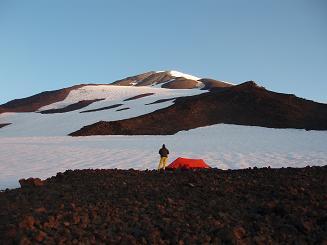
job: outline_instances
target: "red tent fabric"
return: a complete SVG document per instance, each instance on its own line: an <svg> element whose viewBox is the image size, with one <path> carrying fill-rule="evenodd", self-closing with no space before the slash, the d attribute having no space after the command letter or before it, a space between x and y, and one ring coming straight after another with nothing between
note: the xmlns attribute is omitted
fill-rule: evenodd
<svg viewBox="0 0 327 245"><path fill-rule="evenodd" d="M180 168L189 169L208 168L210 168L210 166L205 163L204 160L200 159L193 159L183 158L179 157L166 167L168 168L166 169L176 169Z"/></svg>

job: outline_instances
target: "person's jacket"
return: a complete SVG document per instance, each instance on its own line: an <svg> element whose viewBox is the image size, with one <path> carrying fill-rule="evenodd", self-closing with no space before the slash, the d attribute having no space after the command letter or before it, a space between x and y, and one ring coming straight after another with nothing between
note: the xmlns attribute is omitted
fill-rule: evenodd
<svg viewBox="0 0 327 245"><path fill-rule="evenodd" d="M161 148L159 151L160 156L163 157L167 157L169 153L169 150L166 148Z"/></svg>

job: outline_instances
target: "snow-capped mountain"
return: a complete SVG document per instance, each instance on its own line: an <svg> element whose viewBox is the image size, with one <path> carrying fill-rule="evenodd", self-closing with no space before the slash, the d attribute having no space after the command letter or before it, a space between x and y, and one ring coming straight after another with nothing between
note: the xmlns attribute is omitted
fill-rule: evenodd
<svg viewBox="0 0 327 245"><path fill-rule="evenodd" d="M108 84L82 84L53 91L48 91L25 98L11 101L0 106L0 135L9 136L25 136L46 135L50 136L61 135L66 135L75 131L84 126L101 121L112 121L130 118L150 113L159 109L170 106L176 98L195 95L207 92L211 89L221 87L229 87L234 85L211 79L201 79L197 77L176 71L158 71L156 72L149 72L127 78Z"/></svg>
<svg viewBox="0 0 327 245"><path fill-rule="evenodd" d="M214 80L214 79L199 78L191 75L176 71L158 71L156 72L149 72L119 80L113 83L114 85L131 86L152 86L164 88L177 89L198 89L198 88L206 90L216 87L229 87L234 85L227 82Z"/></svg>
<svg viewBox="0 0 327 245"><path fill-rule="evenodd" d="M54 91L48 91L23 99L14 100L0 106L0 136L34 136L39 135L58 136L62 135L127 134L173 134L179 131L221 123L251 125L275 128L295 128L316 129L320 130L327 129L327 105L302 99L292 95L275 93L267 90L253 82L248 82L238 85L210 79L204 79L175 71L160 71L158 72L149 72L127 78L108 84L83 84Z"/></svg>

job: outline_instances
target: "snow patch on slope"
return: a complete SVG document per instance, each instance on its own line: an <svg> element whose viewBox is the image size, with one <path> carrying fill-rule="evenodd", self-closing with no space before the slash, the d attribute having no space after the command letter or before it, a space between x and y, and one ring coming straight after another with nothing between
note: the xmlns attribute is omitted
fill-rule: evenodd
<svg viewBox="0 0 327 245"><path fill-rule="evenodd" d="M170 71L156 71L156 73L159 73L166 72L172 76L177 77L183 77L187 79L193 80L197 80L202 79L195 76L180 72L178 71L172 70Z"/></svg>
<svg viewBox="0 0 327 245"><path fill-rule="evenodd" d="M96 102L86 107L79 110L64 113L52 114L30 113L6 113L0 114L0 123L13 123L10 125L0 129L0 137L46 136L64 136L85 126L101 121L112 121L130 118L153 112L153 111L167 107L173 104L173 101L168 101L156 104L146 105L161 99L166 99L194 95L206 92L201 90L179 89L169 89L149 87L136 87L124 86L104 85L98 86L90 85L71 91L65 100L43 107L38 111L53 109L59 109L78 102L82 100L91 100L104 98L104 100ZM91 110L114 105L117 104L124 104L114 109L85 113L79 113L82 111ZM123 100L146 93L154 93L154 95L128 101ZM131 109L120 111L115 111L124 107Z"/></svg>
<svg viewBox="0 0 327 245"><path fill-rule="evenodd" d="M169 74L176 77L183 77L187 79L196 80L197 80L201 79L192 75L187 74L172 70L173 71L169 71Z"/></svg>

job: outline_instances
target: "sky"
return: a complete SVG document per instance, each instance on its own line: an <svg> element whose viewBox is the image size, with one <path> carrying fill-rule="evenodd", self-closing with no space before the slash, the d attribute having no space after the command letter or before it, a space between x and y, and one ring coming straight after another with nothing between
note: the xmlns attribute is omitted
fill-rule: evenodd
<svg viewBox="0 0 327 245"><path fill-rule="evenodd" d="M148 71L165 70L176 70L193 75L238 83L253 80L270 90L292 94L327 104L327 1L323 0L186 0L57 0L53 1L37 0L22 1L16 0L0 0L0 105L10 100L29 96L43 91L58 89L82 83L110 83L116 80Z"/></svg>

